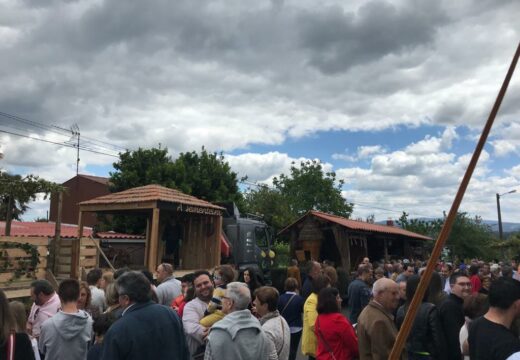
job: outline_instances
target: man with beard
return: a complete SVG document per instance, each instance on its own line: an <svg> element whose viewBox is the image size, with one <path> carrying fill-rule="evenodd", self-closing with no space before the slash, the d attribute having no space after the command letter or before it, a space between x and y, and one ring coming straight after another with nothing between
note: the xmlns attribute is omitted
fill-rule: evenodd
<svg viewBox="0 0 520 360"><path fill-rule="evenodd" d="M195 290L195 298L186 304L183 311L183 323L189 350L191 355L193 356L204 352L204 341L208 333L209 329L201 325L199 321L203 318L213 294L214 286L211 280L209 272L201 270L194 273L193 285Z"/></svg>
<svg viewBox="0 0 520 360"><path fill-rule="evenodd" d="M30 335L37 339L39 338L41 326L44 321L54 316L58 312L61 307L61 303L58 295L50 283L46 280L36 280L31 283L31 297L34 302L31 308L27 323L27 330Z"/></svg>
<svg viewBox="0 0 520 360"><path fill-rule="evenodd" d="M446 352L448 360L461 360L461 351L459 339L459 333L461 328L465 322L464 310L463 309L464 299L471 295L471 280L463 273L455 273L450 276L449 282L451 287L451 292L442 302L439 306L439 315L443 332L445 336L447 345L447 350Z"/></svg>

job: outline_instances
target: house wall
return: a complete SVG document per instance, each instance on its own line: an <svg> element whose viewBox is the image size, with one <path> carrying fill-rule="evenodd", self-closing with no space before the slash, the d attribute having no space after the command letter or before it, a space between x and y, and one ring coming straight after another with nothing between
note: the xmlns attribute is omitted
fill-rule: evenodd
<svg viewBox="0 0 520 360"><path fill-rule="evenodd" d="M68 189L68 192L64 193L62 208L62 217L61 222L65 224L78 224L79 210L78 203L84 201L92 199L99 196L108 195L109 193L108 185L81 176L77 176L62 184ZM49 220L54 222L57 220L58 206L58 195L52 195L50 203ZM98 221L95 213L85 213L83 216L83 225L91 227L97 225Z"/></svg>

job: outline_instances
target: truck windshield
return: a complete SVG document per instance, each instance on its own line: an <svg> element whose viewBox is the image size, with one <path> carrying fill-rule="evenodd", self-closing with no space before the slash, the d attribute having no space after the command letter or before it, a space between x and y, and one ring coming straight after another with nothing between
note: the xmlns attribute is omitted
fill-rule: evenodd
<svg viewBox="0 0 520 360"><path fill-rule="evenodd" d="M261 248L267 248L268 246L268 236L265 228L263 227L256 227L255 230L255 237L257 246Z"/></svg>

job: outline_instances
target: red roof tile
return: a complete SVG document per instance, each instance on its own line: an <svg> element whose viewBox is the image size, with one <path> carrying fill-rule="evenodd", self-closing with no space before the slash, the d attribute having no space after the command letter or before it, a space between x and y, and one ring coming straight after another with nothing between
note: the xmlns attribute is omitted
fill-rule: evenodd
<svg viewBox="0 0 520 360"><path fill-rule="evenodd" d="M27 222L13 221L11 225L11 236L22 237L40 236L49 237L53 237L55 234L55 222ZM73 238L77 237L78 229L78 225L61 224L61 237L66 238ZM90 236L92 233L92 228L88 227L84 227L83 232L83 236ZM3 237L5 233L5 221L0 221L0 233Z"/></svg>
<svg viewBox="0 0 520 360"><path fill-rule="evenodd" d="M138 187L107 195L102 196L86 201L81 202L80 205L99 205L118 204L139 203L153 201L161 201L195 206L221 210L225 209L190 195L185 194L177 190L157 185L145 185L147 186Z"/></svg>
<svg viewBox="0 0 520 360"><path fill-rule="evenodd" d="M18 237L31 237L33 236L54 237L55 233L55 222L27 222L13 221L11 225L11 236ZM126 234L110 231L108 232L98 232L95 237L102 239L143 239L146 237L142 235L136 235ZM77 225L63 224L61 226L61 237L66 238L73 238L77 237L78 227ZM83 236L88 236L92 235L92 227L84 227L83 232ZM5 221L0 221L0 236L5 235Z"/></svg>
<svg viewBox="0 0 520 360"><path fill-rule="evenodd" d="M292 224L281 230L279 234L283 233L307 216L312 215L317 217L340 225L353 230L399 235L424 240L433 240L429 237L397 227L384 225L373 224L361 221L358 221L349 219L335 215L325 213L318 211L312 210Z"/></svg>

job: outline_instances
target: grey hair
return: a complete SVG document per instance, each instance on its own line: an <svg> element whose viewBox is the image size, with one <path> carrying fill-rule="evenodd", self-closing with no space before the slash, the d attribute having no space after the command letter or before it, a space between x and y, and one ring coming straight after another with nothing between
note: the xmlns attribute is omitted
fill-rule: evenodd
<svg viewBox="0 0 520 360"><path fill-rule="evenodd" d="M240 282L232 282L226 285L226 294L228 298L234 302L234 310L246 310L251 302L251 294L247 284Z"/></svg>

